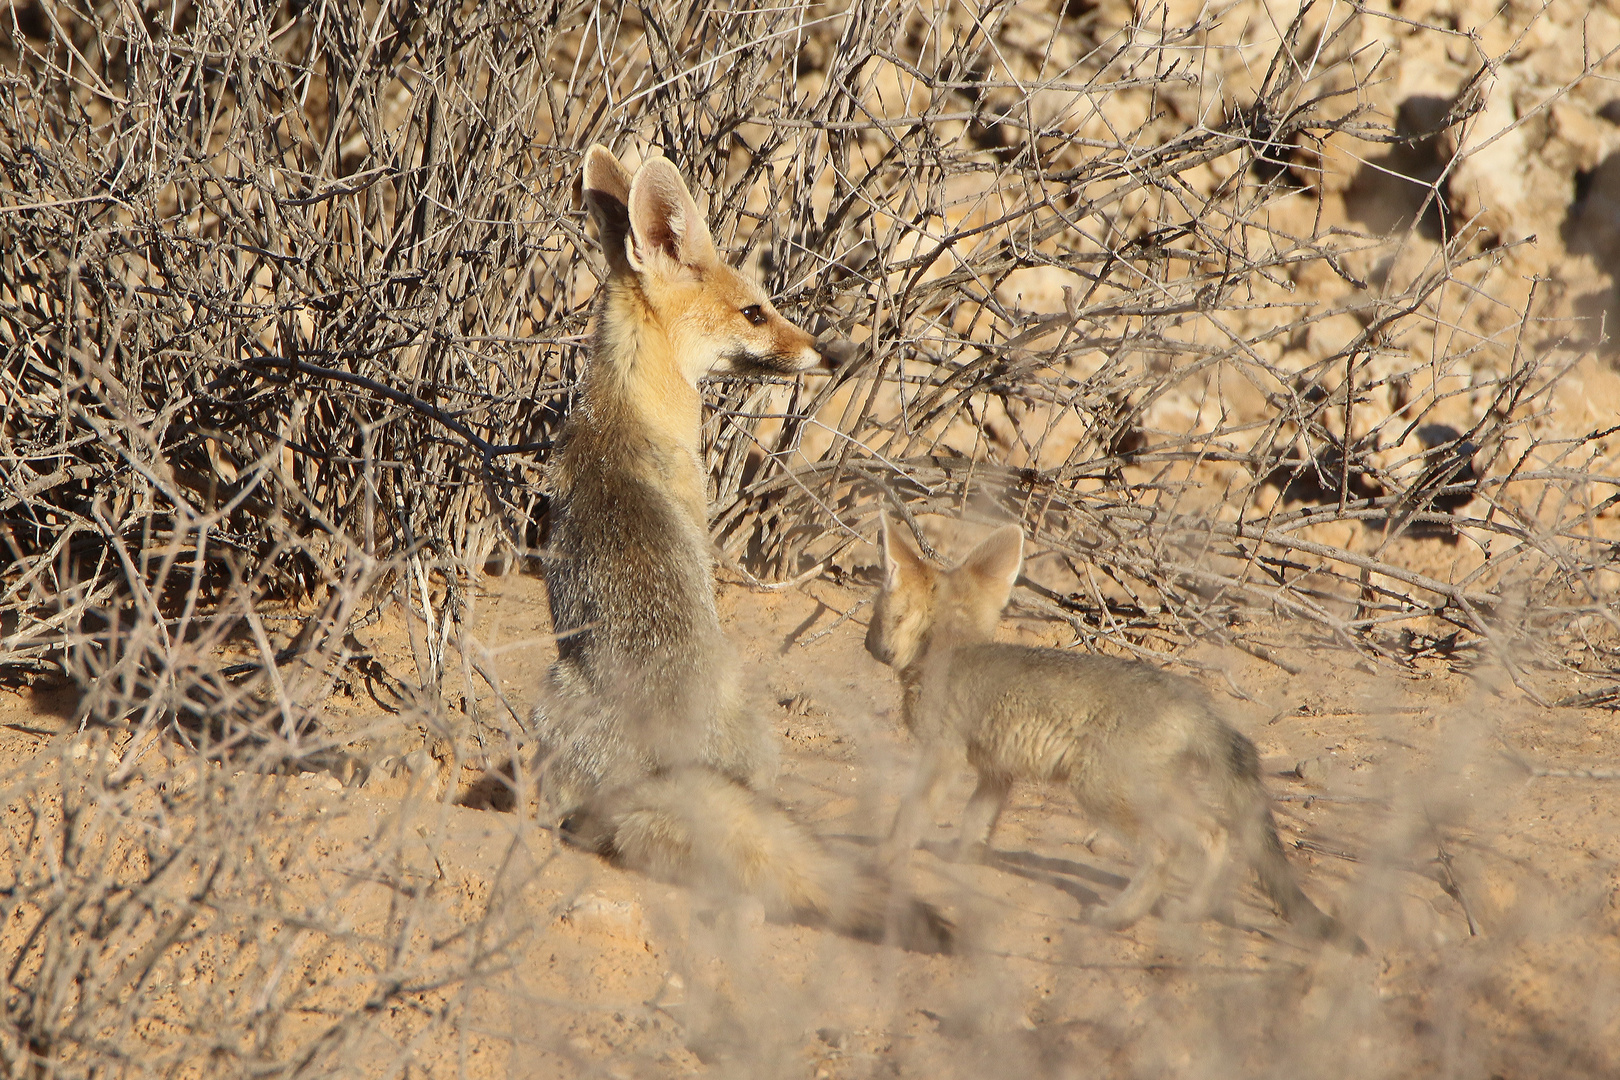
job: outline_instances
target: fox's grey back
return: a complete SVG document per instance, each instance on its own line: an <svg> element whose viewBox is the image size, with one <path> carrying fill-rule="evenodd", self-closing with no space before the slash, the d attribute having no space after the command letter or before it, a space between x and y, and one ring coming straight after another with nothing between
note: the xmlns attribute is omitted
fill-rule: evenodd
<svg viewBox="0 0 1620 1080"><path fill-rule="evenodd" d="M948 651L934 660L940 670L925 677L924 715L942 713L969 744L989 747L1021 776L1066 782L1078 768L1114 768L1113 757L1129 758L1137 768L1153 768L1189 751L1215 745L1225 728L1202 688L1185 679L1139 663L1108 657L1001 643L979 643Z"/></svg>

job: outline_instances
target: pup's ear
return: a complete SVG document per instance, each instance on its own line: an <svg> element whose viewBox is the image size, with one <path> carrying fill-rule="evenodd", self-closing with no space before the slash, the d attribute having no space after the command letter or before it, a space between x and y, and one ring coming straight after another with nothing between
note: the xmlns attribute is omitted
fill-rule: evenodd
<svg viewBox="0 0 1620 1080"><path fill-rule="evenodd" d="M628 203L630 230L629 258L631 266L639 272L670 276L683 272L700 274L715 265L716 257L708 227L677 170L667 159L653 158L641 166L631 183Z"/></svg>
<svg viewBox="0 0 1620 1080"><path fill-rule="evenodd" d="M975 576L1000 598L996 608L1004 607L1020 572L1022 563L1024 539L1020 525L1012 524L999 528L980 543L965 559L959 569Z"/></svg>
<svg viewBox="0 0 1620 1080"><path fill-rule="evenodd" d="M880 544L884 558L884 578L883 589L885 593L893 592L906 583L926 574L929 568L920 555L916 553L898 529L892 527L886 513L880 516Z"/></svg>
<svg viewBox="0 0 1620 1080"><path fill-rule="evenodd" d="M586 152L582 173L583 199L597 225L602 246L610 265L616 268L627 266L626 240L629 234L630 225L628 205L632 180L631 175L607 148L594 143Z"/></svg>

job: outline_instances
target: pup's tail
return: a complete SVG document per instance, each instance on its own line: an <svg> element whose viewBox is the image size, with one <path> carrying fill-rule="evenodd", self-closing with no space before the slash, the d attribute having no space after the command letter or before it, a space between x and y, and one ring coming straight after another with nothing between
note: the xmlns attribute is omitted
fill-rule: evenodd
<svg viewBox="0 0 1620 1080"><path fill-rule="evenodd" d="M951 952L954 926L932 904L895 896L885 880L837 856L811 831L778 803L712 770L694 767L659 775L595 796L563 823L571 839L624 866L662 880L725 895L747 895L760 899L770 917L826 926L855 938L879 942L889 940L915 952Z"/></svg>
<svg viewBox="0 0 1620 1080"><path fill-rule="evenodd" d="M1319 940L1338 943L1358 953L1367 951L1364 943L1335 918L1320 910L1302 890L1285 854L1261 779L1258 753L1251 739L1218 720L1222 732L1219 761L1212 762L1233 827L1238 851L1243 852L1254 867L1262 887L1284 918L1307 934Z"/></svg>

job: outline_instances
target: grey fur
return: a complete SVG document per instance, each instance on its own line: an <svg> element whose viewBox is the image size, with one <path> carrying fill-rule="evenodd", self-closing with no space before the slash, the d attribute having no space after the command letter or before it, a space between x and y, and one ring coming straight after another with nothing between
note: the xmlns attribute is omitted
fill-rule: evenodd
<svg viewBox="0 0 1620 1080"><path fill-rule="evenodd" d="M736 656L720 628L713 592L708 538L667 493L646 482L648 462L657 452L628 433L608 447L597 447L582 471L577 459L586 448L572 441L554 475L551 552L545 571L560 654L551 674L550 697L536 718L535 732L548 759L544 778L549 801L568 811L596 789L654 771L701 762L753 787L770 783L777 761L772 735L745 700Z"/></svg>
<svg viewBox="0 0 1620 1080"><path fill-rule="evenodd" d="M758 898L771 917L826 925L857 938L880 941L891 935L905 949L934 953L951 951L953 926L928 904L906 899L896 904L882 875L860 869L833 854L816 834L773 800L709 769L678 770L597 794L565 825L572 836L598 853L658 878L701 888L723 896L748 895Z"/></svg>

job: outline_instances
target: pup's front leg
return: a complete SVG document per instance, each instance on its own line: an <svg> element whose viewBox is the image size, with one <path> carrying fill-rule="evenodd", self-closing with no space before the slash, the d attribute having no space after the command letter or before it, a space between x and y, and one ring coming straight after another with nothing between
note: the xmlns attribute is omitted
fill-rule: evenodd
<svg viewBox="0 0 1620 1080"><path fill-rule="evenodd" d="M939 747L924 747L910 788L903 797L890 832L879 848L879 858L882 865L892 867L904 861L920 840L925 827L934 821L940 794L950 774L954 756Z"/></svg>
<svg viewBox="0 0 1620 1080"><path fill-rule="evenodd" d="M988 851L988 843L1004 807L1011 787L1011 779L980 772L977 786L964 811L958 843L954 855L955 862L983 862Z"/></svg>

